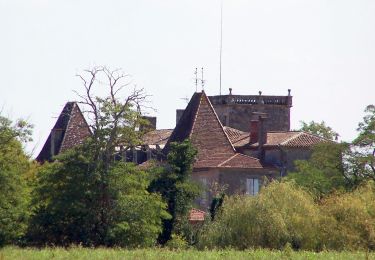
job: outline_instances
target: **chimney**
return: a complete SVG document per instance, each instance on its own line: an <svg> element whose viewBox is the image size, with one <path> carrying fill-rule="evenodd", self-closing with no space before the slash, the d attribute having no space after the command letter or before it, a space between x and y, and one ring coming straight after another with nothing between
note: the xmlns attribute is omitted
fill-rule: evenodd
<svg viewBox="0 0 375 260"><path fill-rule="evenodd" d="M143 131L148 132L156 129L156 125L157 119L156 117L144 116L142 116L142 120L144 120L144 124L143 122L140 126L140 131Z"/></svg>
<svg viewBox="0 0 375 260"><path fill-rule="evenodd" d="M181 117L184 112L184 109L176 109L176 127Z"/></svg>
<svg viewBox="0 0 375 260"><path fill-rule="evenodd" d="M258 158L259 158L261 162L263 162L265 158L265 155L264 144L268 143L267 142L267 132L265 122L265 120L268 118L266 117L259 116L259 125L258 130L259 128L258 141Z"/></svg>
<svg viewBox="0 0 375 260"><path fill-rule="evenodd" d="M264 159L265 155L264 146L267 142L267 132L266 128L265 121L267 118L267 114L265 113L259 113L255 112L254 115L255 119L251 120L250 125L250 144L258 143L258 157L262 162Z"/></svg>
<svg viewBox="0 0 375 260"><path fill-rule="evenodd" d="M256 120L251 120L250 123L250 143L252 144L258 142L259 128L258 130L259 126L259 122L256 118Z"/></svg>

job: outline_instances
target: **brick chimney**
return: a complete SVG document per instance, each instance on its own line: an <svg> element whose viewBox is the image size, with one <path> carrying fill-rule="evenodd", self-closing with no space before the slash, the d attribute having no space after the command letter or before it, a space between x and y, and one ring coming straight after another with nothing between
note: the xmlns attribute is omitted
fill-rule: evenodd
<svg viewBox="0 0 375 260"><path fill-rule="evenodd" d="M264 159L265 155L264 146L267 142L267 131L265 123L265 121L267 118L267 114L263 113L259 113L255 112L257 113L253 113L253 120L251 120L250 125L250 144L258 143L258 157L262 162Z"/></svg>
<svg viewBox="0 0 375 260"><path fill-rule="evenodd" d="M263 117L259 116L259 123L258 146L258 158L263 162L265 158L265 155L264 144L268 143L267 142L267 132L265 124L266 117Z"/></svg>
<svg viewBox="0 0 375 260"><path fill-rule="evenodd" d="M259 120L257 119L255 119L250 121L250 142L251 144L256 143L258 142L259 132Z"/></svg>

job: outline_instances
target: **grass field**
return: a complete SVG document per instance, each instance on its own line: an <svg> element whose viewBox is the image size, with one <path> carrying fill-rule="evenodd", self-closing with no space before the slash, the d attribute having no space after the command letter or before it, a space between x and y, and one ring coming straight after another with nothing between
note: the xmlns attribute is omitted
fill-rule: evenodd
<svg viewBox="0 0 375 260"><path fill-rule="evenodd" d="M375 252L370 253L362 252L323 252L319 253L309 252L277 251L262 250L242 251L229 250L217 251L201 251L191 250L173 251L162 249L139 249L135 250L113 249L100 248L98 249L78 248L64 249L60 248L32 249L22 249L14 247L5 247L0 250L0 260L17 259L33 259L37 260L44 259L88 259L92 260L99 259L206 259L204 260L213 259L341 259L351 259L375 259Z"/></svg>

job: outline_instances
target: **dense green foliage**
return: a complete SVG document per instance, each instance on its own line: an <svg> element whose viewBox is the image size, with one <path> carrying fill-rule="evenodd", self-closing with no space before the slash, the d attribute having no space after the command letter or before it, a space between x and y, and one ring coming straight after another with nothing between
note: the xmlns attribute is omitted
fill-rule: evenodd
<svg viewBox="0 0 375 260"><path fill-rule="evenodd" d="M240 251L231 249L223 250L202 251L192 250L169 250L157 248L158 249L139 249L129 250L117 248L100 248L94 249L77 247L68 249L60 248L52 248L36 249L26 248L22 249L13 247L7 247L0 250L0 259L9 260L18 259L33 260L66 259L85 260L108 259L168 259L172 260L179 259L184 259L188 260L197 259L231 259L235 260L240 259L262 259L266 260L293 259L319 259L323 260L330 259L348 260L359 259L375 259L375 252L346 252L324 251L319 253L311 251L291 251L285 250L281 251L261 249Z"/></svg>
<svg viewBox="0 0 375 260"><path fill-rule="evenodd" d="M348 166L350 173L353 177L353 181L358 183L362 180L370 179L375 180L375 105L368 105L365 110L365 115L362 122L360 122L357 129L359 133L357 137L353 142L351 152L348 156L349 160Z"/></svg>
<svg viewBox="0 0 375 260"><path fill-rule="evenodd" d="M368 105L365 110L365 115L362 122L358 124L358 136L352 143L339 143L329 142L314 146L312 156L308 161L302 160L295 162L296 169L294 173L289 173L287 178L295 180L297 184L302 186L314 194L316 198L320 198L336 190L352 190L368 180L375 180L375 105ZM332 139L337 134L328 126L323 122L319 123L312 122L308 124L303 123L302 130L319 135L326 138Z"/></svg>
<svg viewBox="0 0 375 260"><path fill-rule="evenodd" d="M375 187L373 181L351 192L332 194L321 202L314 202L313 197L294 183L288 182L274 182L262 189L256 197L242 196L235 196L225 200L221 211L214 222L209 223L200 234L199 248L225 248L230 247L239 249L262 248L281 249L290 244L294 249L313 250L320 250L324 249L333 250L374 250L375 240Z"/></svg>
<svg viewBox="0 0 375 260"><path fill-rule="evenodd" d="M157 237L161 231L161 219L169 217L165 210L166 206L158 194L150 194L147 190L149 183L149 176L131 164L117 163L112 163L107 179L106 194L109 196L104 199L111 204L103 208L102 177L87 151L87 147L81 147L70 151L57 157L57 162L45 164L41 168L37 178L37 184L33 194L33 212L29 228L28 237L31 243L38 245L59 245L66 246L72 244L82 244L87 246L114 245L130 247L154 245ZM106 216L105 223L102 216Z"/></svg>
<svg viewBox="0 0 375 260"><path fill-rule="evenodd" d="M321 198L335 190L343 190L349 185L348 181L345 177L342 156L343 152L347 150L347 146L348 145L328 142L316 145L313 149L312 155L309 160L299 160L295 162L295 172L289 173L286 179L293 180L300 186L301 186L313 193L317 199Z"/></svg>
<svg viewBox="0 0 375 260"><path fill-rule="evenodd" d="M190 176L197 151L193 147L189 140L186 140L180 143L171 143L167 159L167 164L165 167L156 169L153 171L154 179L148 189L152 192L160 193L168 205L168 211L173 218L164 220L163 231L158 241L163 244L170 240L172 233L178 234L182 233L183 227L186 223L187 219L187 215L192 206L193 201L199 196L200 192L199 186L191 180Z"/></svg>
<svg viewBox="0 0 375 260"><path fill-rule="evenodd" d="M0 116L0 246L14 242L20 239L24 233L27 225L28 212L27 207L28 200L27 175L31 171L32 167L28 157L23 151L22 142L30 139L31 127L25 121L21 120L14 124L7 118Z"/></svg>
<svg viewBox="0 0 375 260"><path fill-rule="evenodd" d="M208 225L201 235L199 242L199 247L218 248L232 247L237 249L256 248L264 247L266 248L281 249L288 243L299 249L314 249L318 242L316 238L316 234L318 225L318 213L312 198L304 191L295 187L290 183L281 183L275 182L264 188L256 197L242 195L227 198L224 202L222 210L214 222Z"/></svg>
<svg viewBox="0 0 375 260"><path fill-rule="evenodd" d="M374 182L369 182L362 185L352 192L331 195L324 199L320 205L322 220L319 235L323 244L327 249L344 250L375 250L375 187Z"/></svg>

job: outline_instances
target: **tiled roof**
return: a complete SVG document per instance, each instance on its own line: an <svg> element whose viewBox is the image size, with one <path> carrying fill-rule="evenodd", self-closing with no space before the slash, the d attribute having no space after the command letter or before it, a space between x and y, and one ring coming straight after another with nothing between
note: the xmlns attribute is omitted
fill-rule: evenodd
<svg viewBox="0 0 375 260"><path fill-rule="evenodd" d="M48 137L43 147L36 160L40 162L51 160L52 156L51 147L53 146L55 151L54 152L55 155L61 152L63 152L83 142L83 140L91 135L91 131L76 102L68 102L64 107ZM50 143L54 140L54 144ZM52 132L54 137L52 139Z"/></svg>
<svg viewBox="0 0 375 260"><path fill-rule="evenodd" d="M313 145L324 142L331 142L333 141L314 135L309 133L303 132L299 132L298 134L281 143L281 146L292 147L310 147Z"/></svg>
<svg viewBox="0 0 375 260"><path fill-rule="evenodd" d="M228 167L235 168L263 168L262 164L261 164L259 159L242 154L238 153L232 156L232 157L220 164L219 163L219 167L223 167L224 168Z"/></svg>
<svg viewBox="0 0 375 260"><path fill-rule="evenodd" d="M267 132L267 141L264 147L272 147L276 146L289 147L298 147L302 148L303 147L307 148L311 146L322 142L326 142L330 141L330 140L308 133L300 131L290 131L286 132ZM249 133L244 135L239 139L234 141L233 144L236 147L242 147L246 146L251 147L257 147L259 143L256 143L249 145Z"/></svg>
<svg viewBox="0 0 375 260"><path fill-rule="evenodd" d="M240 140L241 140L245 137L249 136L249 133L245 132L242 131L237 129L226 126L223 126L224 130L227 134L227 135L232 143L233 144Z"/></svg>
<svg viewBox="0 0 375 260"><path fill-rule="evenodd" d="M148 132L143 136L142 140L143 142L142 143L146 145L165 145L173 131L173 129L161 129L159 130L155 130Z"/></svg>
<svg viewBox="0 0 375 260"><path fill-rule="evenodd" d="M190 210L189 215L189 221L194 222L200 222L205 220L206 211L205 213L204 211L193 208L193 209Z"/></svg>
<svg viewBox="0 0 375 260"><path fill-rule="evenodd" d="M186 140L185 139L189 137L193 145L198 151L198 153L194 168L222 167L227 167L231 167L252 168L260 168L262 167L257 159L242 155L237 155L233 146L229 138L229 134L233 138L240 135L240 131L234 129L225 131L212 106L209 100L204 92L200 93L195 93L189 103L171 136L165 148L166 153L168 150L170 142Z"/></svg>

